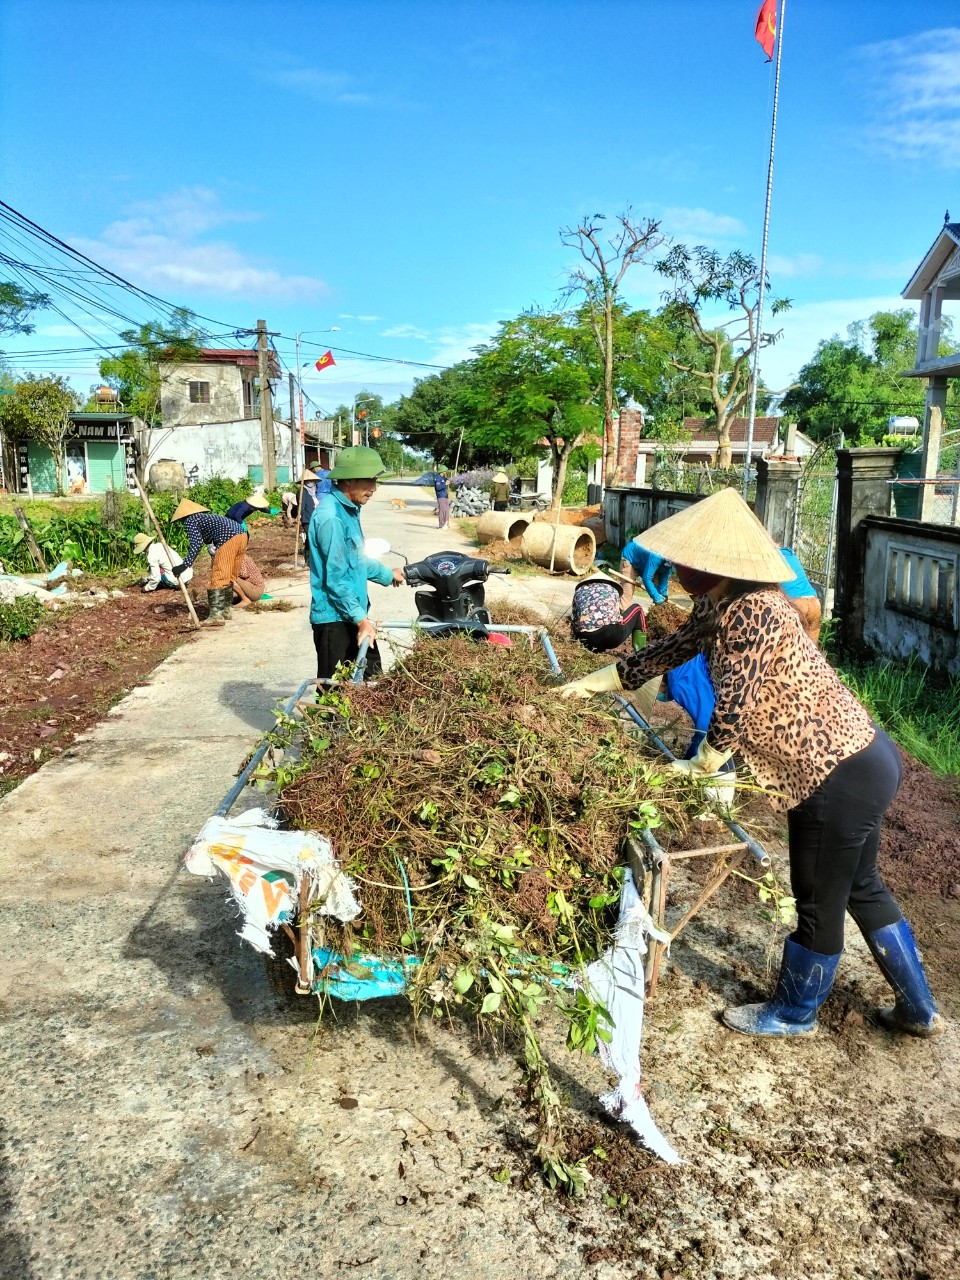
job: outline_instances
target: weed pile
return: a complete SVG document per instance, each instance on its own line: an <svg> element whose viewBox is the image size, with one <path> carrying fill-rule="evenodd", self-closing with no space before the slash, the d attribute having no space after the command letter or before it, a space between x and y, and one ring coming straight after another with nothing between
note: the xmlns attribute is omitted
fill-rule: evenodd
<svg viewBox="0 0 960 1280"><path fill-rule="evenodd" d="M576 1191L587 1174L581 1163L567 1161L561 1100L552 1083L534 1024L543 1006L554 1006L568 1022L567 1047L591 1051L610 1036L610 1016L575 979L609 944L622 884L621 849L632 830L681 821L680 789L625 731L613 708L599 702L560 701L544 652L519 634L508 648L461 639L419 640L388 676L368 685L341 685L305 711L300 733L301 760L274 775L284 812L295 826L327 833L343 868L358 882L363 914L349 927L322 925L324 943L361 967L364 954L399 960L406 965L409 996L417 1013L468 1012L481 1030L519 1043L539 1121L539 1156L549 1182ZM568 677L597 665L594 656L556 640Z"/></svg>

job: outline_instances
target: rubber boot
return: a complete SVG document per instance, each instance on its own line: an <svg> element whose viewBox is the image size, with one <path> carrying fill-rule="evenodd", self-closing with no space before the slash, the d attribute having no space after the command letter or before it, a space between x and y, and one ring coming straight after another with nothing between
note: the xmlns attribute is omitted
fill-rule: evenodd
<svg viewBox="0 0 960 1280"><path fill-rule="evenodd" d="M864 935L869 948L881 971L895 993L894 1007L881 1009L879 1013L880 1019L888 1029L922 1037L929 1037L941 1034L945 1029L933 999L909 924L903 919L896 923Z"/></svg>
<svg viewBox="0 0 960 1280"><path fill-rule="evenodd" d="M748 1005L725 1010L722 1019L728 1027L746 1034L770 1036L802 1035L815 1032L817 1024L817 1011L830 992L841 953L828 956L808 950L789 937L785 941L782 963L775 994L769 1002Z"/></svg>
<svg viewBox="0 0 960 1280"><path fill-rule="evenodd" d="M207 593L208 607L208 622L224 622L229 615L228 605L229 601L227 594L223 589L208 589Z"/></svg>

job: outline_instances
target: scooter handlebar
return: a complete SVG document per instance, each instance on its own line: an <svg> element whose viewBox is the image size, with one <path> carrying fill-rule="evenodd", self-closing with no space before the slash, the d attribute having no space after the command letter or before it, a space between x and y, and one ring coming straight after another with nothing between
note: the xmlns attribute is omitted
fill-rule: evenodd
<svg viewBox="0 0 960 1280"><path fill-rule="evenodd" d="M503 575L510 575L513 571L509 568L500 568L488 567L488 575L498 574Z"/></svg>

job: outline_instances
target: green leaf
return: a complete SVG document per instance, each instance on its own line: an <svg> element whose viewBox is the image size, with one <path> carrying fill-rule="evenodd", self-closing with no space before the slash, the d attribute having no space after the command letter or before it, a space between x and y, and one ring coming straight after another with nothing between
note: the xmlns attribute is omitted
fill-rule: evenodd
<svg viewBox="0 0 960 1280"><path fill-rule="evenodd" d="M480 889L480 883L478 879L472 875L465 873L461 877L465 886L475 891Z"/></svg>
<svg viewBox="0 0 960 1280"><path fill-rule="evenodd" d="M464 994L470 989L474 982L474 973L469 969L461 967L457 970L453 980L454 989L460 994Z"/></svg>
<svg viewBox="0 0 960 1280"><path fill-rule="evenodd" d="M498 992L491 991L485 996L481 1006L480 1013L483 1015L494 1013L499 1009L502 997Z"/></svg>
<svg viewBox="0 0 960 1280"><path fill-rule="evenodd" d="M502 993L503 989L503 985L500 979L495 974L488 974L486 979L491 990L497 993Z"/></svg>

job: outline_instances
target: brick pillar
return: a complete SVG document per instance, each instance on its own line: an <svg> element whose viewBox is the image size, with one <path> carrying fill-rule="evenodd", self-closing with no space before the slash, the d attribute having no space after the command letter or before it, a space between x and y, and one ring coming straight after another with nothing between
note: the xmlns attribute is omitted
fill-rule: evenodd
<svg viewBox="0 0 960 1280"><path fill-rule="evenodd" d="M863 649L865 535L860 523L869 515L889 516L891 501L890 480L894 479L901 450L871 447L837 450L837 473L838 477L834 613L839 623L841 639L846 646L856 649Z"/></svg>
<svg viewBox="0 0 960 1280"><path fill-rule="evenodd" d="M757 471L757 485L755 507L756 514L778 546L793 546L798 512L799 488L802 471L801 464L796 459L768 458L756 459Z"/></svg>
<svg viewBox="0 0 960 1280"><path fill-rule="evenodd" d="M644 425L643 412L640 408L620 410L619 423L617 457L617 468L620 486L635 487L638 481L639 440L643 437Z"/></svg>
<svg viewBox="0 0 960 1280"><path fill-rule="evenodd" d="M949 380L945 377L929 377L927 384L923 432L923 449L921 469L922 478L931 479L938 474L944 420ZM932 524L937 500L934 484L926 484L919 486L918 519Z"/></svg>

